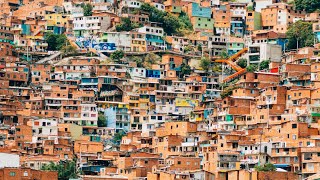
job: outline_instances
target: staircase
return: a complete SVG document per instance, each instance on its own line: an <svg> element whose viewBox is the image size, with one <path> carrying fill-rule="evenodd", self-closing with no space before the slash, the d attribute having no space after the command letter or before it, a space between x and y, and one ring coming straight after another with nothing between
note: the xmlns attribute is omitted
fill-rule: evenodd
<svg viewBox="0 0 320 180"><path fill-rule="evenodd" d="M223 81L225 83L229 82L239 77L243 74L246 73L246 69L243 69L225 78Z"/></svg>
<svg viewBox="0 0 320 180"><path fill-rule="evenodd" d="M67 38L71 45L72 46L78 50L80 50L80 48L78 44L76 43L72 37L67 37Z"/></svg>
<svg viewBox="0 0 320 180"><path fill-rule="evenodd" d="M56 52L48 57L46 57L42 59L35 63L39 64L46 63L55 59L60 56L61 52L59 51Z"/></svg>
<svg viewBox="0 0 320 180"><path fill-rule="evenodd" d="M221 59L215 60L215 62L228 64L231 67L237 72L227 77L222 81L225 82L229 82L237 78L243 74L246 73L246 69L241 68L241 67L236 64L236 60L240 57L249 50L247 49L249 48L245 48L241 50L227 59Z"/></svg>
<svg viewBox="0 0 320 180"><path fill-rule="evenodd" d="M233 69L237 71L241 71L243 69L234 62L229 60L222 59L220 60L216 60L215 62L223 63L227 64L233 68Z"/></svg>
<svg viewBox="0 0 320 180"><path fill-rule="evenodd" d="M239 51L235 54L228 58L230 59L227 60L235 62L239 57L242 57L240 56L248 51L248 48L243 48L243 49Z"/></svg>

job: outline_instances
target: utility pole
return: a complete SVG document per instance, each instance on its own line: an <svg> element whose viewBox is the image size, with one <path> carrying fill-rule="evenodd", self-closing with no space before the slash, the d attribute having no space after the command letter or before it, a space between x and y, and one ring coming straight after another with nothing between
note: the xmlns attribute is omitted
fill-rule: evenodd
<svg viewBox="0 0 320 180"><path fill-rule="evenodd" d="M29 60L29 56L28 45L28 41L26 42L27 44L27 62Z"/></svg>
<svg viewBox="0 0 320 180"><path fill-rule="evenodd" d="M259 134L260 132L260 139L259 152L259 160L258 165L261 165L261 144L262 138L263 130L264 129L260 130Z"/></svg>
<svg viewBox="0 0 320 180"><path fill-rule="evenodd" d="M223 83L223 67L224 69L223 64L221 64L222 68L221 81L221 83ZM222 84L222 90L223 92L224 87Z"/></svg>

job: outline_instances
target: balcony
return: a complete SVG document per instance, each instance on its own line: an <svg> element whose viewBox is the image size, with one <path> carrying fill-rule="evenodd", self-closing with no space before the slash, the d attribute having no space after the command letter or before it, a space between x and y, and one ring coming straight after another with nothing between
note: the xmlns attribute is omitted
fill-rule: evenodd
<svg viewBox="0 0 320 180"><path fill-rule="evenodd" d="M218 161L223 162L235 162L240 161L239 158L240 157L233 157L229 156L223 157L220 156L218 159Z"/></svg>
<svg viewBox="0 0 320 180"><path fill-rule="evenodd" d="M219 167L217 167L217 170L220 171L226 171L235 170L239 169L239 166L238 168L237 163L219 163Z"/></svg>
<svg viewBox="0 0 320 180"><path fill-rule="evenodd" d="M240 161L242 162L240 163L249 164L257 164L259 161L259 159L244 159Z"/></svg>
<svg viewBox="0 0 320 180"><path fill-rule="evenodd" d="M220 116L226 116L227 115L227 111L221 111L217 113L219 117Z"/></svg>
<svg viewBox="0 0 320 180"><path fill-rule="evenodd" d="M292 156L297 156L298 155L296 150L296 152L292 152L286 151L284 152L278 152L280 153L272 152L271 155L273 157L278 157L289 156L287 157Z"/></svg>
<svg viewBox="0 0 320 180"><path fill-rule="evenodd" d="M181 143L181 146L184 147L192 147L197 146L198 142L196 141L194 142L185 142Z"/></svg>
<svg viewBox="0 0 320 180"><path fill-rule="evenodd" d="M11 29L14 31L21 31L22 30L21 26L15 26Z"/></svg>
<svg viewBox="0 0 320 180"><path fill-rule="evenodd" d="M38 43L38 46L47 47L48 45L48 43Z"/></svg>
<svg viewBox="0 0 320 180"><path fill-rule="evenodd" d="M50 101L48 102L46 102L45 105L48 106L61 106L61 102L55 101L56 102Z"/></svg>
<svg viewBox="0 0 320 180"><path fill-rule="evenodd" d="M302 169L302 173L318 173L318 172L317 168L314 168L314 165L317 163L307 163L305 168Z"/></svg>
<svg viewBox="0 0 320 180"><path fill-rule="evenodd" d="M144 103L148 103L149 101L149 99L139 99L140 102Z"/></svg>

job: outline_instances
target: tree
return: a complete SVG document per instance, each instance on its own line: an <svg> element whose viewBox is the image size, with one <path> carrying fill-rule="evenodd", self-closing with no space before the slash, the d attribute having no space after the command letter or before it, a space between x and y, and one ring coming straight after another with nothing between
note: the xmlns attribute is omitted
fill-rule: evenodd
<svg viewBox="0 0 320 180"><path fill-rule="evenodd" d="M222 72L222 65L220 64L215 64L212 69L213 72Z"/></svg>
<svg viewBox="0 0 320 180"><path fill-rule="evenodd" d="M314 38L314 36L312 28L312 24L311 22L307 22L301 21L300 20L289 26L288 30L286 33L288 40L289 38L288 46L287 44L288 49L296 49L297 47L297 43L298 41L299 48L304 47L309 47L313 46L315 36Z"/></svg>
<svg viewBox="0 0 320 180"><path fill-rule="evenodd" d="M186 75L190 75L192 71L190 66L187 64L183 62L181 65L181 73L182 77Z"/></svg>
<svg viewBox="0 0 320 180"><path fill-rule="evenodd" d="M144 61L144 67L151 67L152 64L155 64L161 61L161 57L153 53L149 53L145 56Z"/></svg>
<svg viewBox="0 0 320 180"><path fill-rule="evenodd" d="M47 50L50 51L52 51L61 50L63 46L65 46L66 43L68 43L67 38L64 34L54 34L50 32L44 35L46 36L44 38L45 40L48 44Z"/></svg>
<svg viewBox="0 0 320 180"><path fill-rule="evenodd" d="M126 18L121 18L121 24L117 25L116 26L116 31L120 32L123 31L131 31L133 29L140 27L140 25L136 23L131 22L130 18L124 17Z"/></svg>
<svg viewBox="0 0 320 180"><path fill-rule="evenodd" d="M133 60L137 65L137 67L143 67L143 62L142 58L135 56L132 58L132 62Z"/></svg>
<svg viewBox="0 0 320 180"><path fill-rule="evenodd" d="M183 50L184 50L184 53L186 53L193 50L193 49L192 45L188 44L190 45L185 46Z"/></svg>
<svg viewBox="0 0 320 180"><path fill-rule="evenodd" d="M276 169L276 168L273 164L269 163L266 163L266 164L258 166L255 166L255 170L258 171L275 171Z"/></svg>
<svg viewBox="0 0 320 180"><path fill-rule="evenodd" d="M226 51L222 51L224 52L221 52L220 57L223 59L228 59L229 57L228 53Z"/></svg>
<svg viewBox="0 0 320 180"><path fill-rule="evenodd" d="M107 125L107 121L105 115L103 113L99 113L98 118L98 127L106 127Z"/></svg>
<svg viewBox="0 0 320 180"><path fill-rule="evenodd" d="M91 4L90 3L86 3L88 4L85 4L82 6L83 10L84 16L92 16L92 12L93 8Z"/></svg>
<svg viewBox="0 0 320 180"><path fill-rule="evenodd" d="M66 36L63 34L59 35L57 35L57 40L56 38L57 45L57 49L60 50L65 46L69 44L69 43Z"/></svg>
<svg viewBox="0 0 320 180"><path fill-rule="evenodd" d="M237 65L241 67L242 68L246 68L247 66L247 59L243 58L240 58L237 63Z"/></svg>
<svg viewBox="0 0 320 180"><path fill-rule="evenodd" d="M253 11L253 6L247 6L247 11Z"/></svg>
<svg viewBox="0 0 320 180"><path fill-rule="evenodd" d="M269 69L270 60L269 62L269 60L265 60L261 62L260 65L260 70Z"/></svg>
<svg viewBox="0 0 320 180"><path fill-rule="evenodd" d="M124 57L124 52L121 50L117 50L113 52L110 57L111 57L112 60L114 60L118 61Z"/></svg>
<svg viewBox="0 0 320 180"><path fill-rule="evenodd" d="M181 29L189 31L191 30L191 31L193 30L193 26L190 20L188 15L183 11L181 11L181 13L179 15L179 22L180 20Z"/></svg>
<svg viewBox="0 0 320 180"><path fill-rule="evenodd" d="M199 44L197 46L197 51L202 52L202 46L203 45Z"/></svg>
<svg viewBox="0 0 320 180"><path fill-rule="evenodd" d="M161 23L160 25L168 35L184 35L185 33L189 33L192 29L192 25L190 21L188 16L184 13L180 13L178 17L173 15L170 13L163 11L159 10L155 7L147 3L145 3L140 6L140 10L149 14L149 20L152 22L157 22Z"/></svg>
<svg viewBox="0 0 320 180"><path fill-rule="evenodd" d="M208 58L204 57L203 57L200 62L200 67L207 72L209 70L211 62Z"/></svg>
<svg viewBox="0 0 320 180"><path fill-rule="evenodd" d="M112 140L114 144L120 144L121 141L123 136L125 136L125 132L121 131L115 134L114 135L113 140Z"/></svg>
<svg viewBox="0 0 320 180"><path fill-rule="evenodd" d="M67 160L65 161L61 161L57 164L51 162L48 164L42 166L41 169L41 170L48 171L58 171L58 179L61 180L68 180L71 178L77 178L78 176L77 177L78 172L76 170L76 162L75 160L71 161Z"/></svg>
<svg viewBox="0 0 320 180"><path fill-rule="evenodd" d="M253 72L257 71L258 67L256 64L250 64L246 69L247 72Z"/></svg>
<svg viewBox="0 0 320 180"><path fill-rule="evenodd" d="M179 34L179 30L181 26L181 23L180 25L178 17L174 16L170 14L166 14L168 15L164 16L163 21L163 27L164 31L168 34Z"/></svg>
<svg viewBox="0 0 320 180"><path fill-rule="evenodd" d="M294 1L295 7L298 10L304 10L308 12L308 13L316 11L318 9L320 9L320 1L318 0L296 0Z"/></svg>

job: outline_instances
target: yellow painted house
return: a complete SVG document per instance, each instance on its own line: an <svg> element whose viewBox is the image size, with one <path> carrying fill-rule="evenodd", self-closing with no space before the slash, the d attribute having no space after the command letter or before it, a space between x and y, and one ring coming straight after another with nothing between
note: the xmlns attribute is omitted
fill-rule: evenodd
<svg viewBox="0 0 320 180"><path fill-rule="evenodd" d="M69 16L67 15L60 14L56 13L52 14L47 14L45 15L45 19L47 22L47 26L52 26L67 27L68 25Z"/></svg>
<svg viewBox="0 0 320 180"><path fill-rule="evenodd" d="M176 98L175 105L181 107L195 107L199 105L199 104L198 100L192 100L189 98Z"/></svg>

